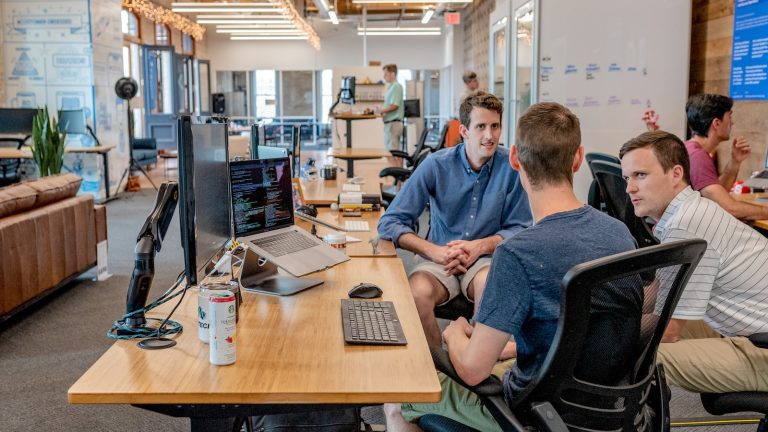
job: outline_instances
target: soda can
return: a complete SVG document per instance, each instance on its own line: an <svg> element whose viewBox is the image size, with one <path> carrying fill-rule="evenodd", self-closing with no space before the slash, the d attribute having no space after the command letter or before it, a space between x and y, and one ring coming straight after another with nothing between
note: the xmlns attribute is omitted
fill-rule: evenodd
<svg viewBox="0 0 768 432"><path fill-rule="evenodd" d="M210 363L216 365L226 365L233 364L236 359L236 295L231 291L217 291L211 293L208 298L209 306L209 354Z"/></svg>
<svg viewBox="0 0 768 432"><path fill-rule="evenodd" d="M209 284L201 284L199 289L198 300L198 308L197 312L198 320L198 336L200 341L204 343L209 343L209 318L208 320L209 298L212 292L220 291L230 291L234 293L236 298L236 320L239 320L239 308L241 301L239 286L237 284L221 283L213 283Z"/></svg>

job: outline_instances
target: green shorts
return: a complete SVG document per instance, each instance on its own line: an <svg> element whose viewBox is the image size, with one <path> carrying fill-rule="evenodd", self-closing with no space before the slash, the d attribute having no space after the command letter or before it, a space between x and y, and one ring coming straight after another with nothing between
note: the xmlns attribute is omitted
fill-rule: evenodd
<svg viewBox="0 0 768 432"><path fill-rule="evenodd" d="M434 404L412 403L404 403L401 407L403 416L407 422L417 422L420 417L427 414L434 414L446 417L483 432L490 431L503 431L486 407L482 403L477 395L459 384L441 372L437 372L441 384L442 398L440 402ZM500 377L512 365L514 359L497 364L492 373Z"/></svg>

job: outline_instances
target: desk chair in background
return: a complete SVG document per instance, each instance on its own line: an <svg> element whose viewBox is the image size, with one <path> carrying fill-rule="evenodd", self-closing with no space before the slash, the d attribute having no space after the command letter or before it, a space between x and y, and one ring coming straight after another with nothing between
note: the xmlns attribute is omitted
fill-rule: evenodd
<svg viewBox="0 0 768 432"><path fill-rule="evenodd" d="M615 163L601 160L593 160L588 164L598 187L600 196L605 205L605 211L611 216L623 222L637 242L639 248L660 244L659 240L655 238L651 229L645 221L635 215L634 208L626 191L627 184L622 175L621 166ZM592 206L600 210L594 203L590 202Z"/></svg>
<svg viewBox="0 0 768 432"><path fill-rule="evenodd" d="M614 163L620 166L620 160L619 158L609 154L597 152L590 152L585 155L585 160L592 176L593 180L590 185L588 193L588 204L601 211L606 212L605 203L600 194L599 187L595 178L594 172L591 166L591 163L596 160Z"/></svg>
<svg viewBox="0 0 768 432"><path fill-rule="evenodd" d="M21 179L20 173L21 159L17 158L0 158L0 187L19 182ZM5 148L11 148L20 150L24 141L23 139L9 138L0 138L0 147Z"/></svg>
<svg viewBox="0 0 768 432"><path fill-rule="evenodd" d="M508 403L504 398L501 381L493 375L476 386L467 386L457 375L446 352L432 347L432 354L437 368L465 387L476 393L503 430L525 431L530 426L543 431L587 430L594 431L668 431L670 427L669 412L669 392L664 378L663 367L656 365L657 348L685 285L706 249L706 242L698 239L673 242L614 255L575 266L563 277L561 304L558 326L550 349L538 374L526 388ZM641 330L634 367L627 371L624 383L616 385L597 385L573 376L576 369L586 370L592 368L591 358L581 358L584 351L592 352L614 344L610 341L589 339L593 319L590 315L591 305L600 301L600 288L614 290L643 283L645 294ZM421 417L419 425L426 431L468 431L472 430L454 421L434 415ZM601 346L589 346L590 341Z"/></svg>

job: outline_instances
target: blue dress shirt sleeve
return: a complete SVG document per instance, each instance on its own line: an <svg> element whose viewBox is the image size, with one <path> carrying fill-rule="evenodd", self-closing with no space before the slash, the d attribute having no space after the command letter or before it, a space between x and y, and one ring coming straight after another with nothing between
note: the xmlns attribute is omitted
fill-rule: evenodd
<svg viewBox="0 0 768 432"><path fill-rule="evenodd" d="M398 239L404 234L415 233L414 229L434 190L435 177L434 172L434 159L431 154L426 160L422 162L412 175L404 184L402 188L397 194L385 213L378 222L377 229L381 238L393 241L395 247L399 247Z"/></svg>

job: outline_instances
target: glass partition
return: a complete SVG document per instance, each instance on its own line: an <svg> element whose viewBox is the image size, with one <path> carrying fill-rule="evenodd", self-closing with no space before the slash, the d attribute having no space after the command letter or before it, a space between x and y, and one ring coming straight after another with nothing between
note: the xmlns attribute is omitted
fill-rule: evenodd
<svg viewBox="0 0 768 432"><path fill-rule="evenodd" d="M535 60L535 30L536 16L535 1L531 0L524 4L515 11L514 18L514 24L516 39L513 52L514 66L514 77L512 91L513 102L512 109L513 109L512 118L514 123L511 128L511 137L514 137L514 131L517 121L522 114L535 100L535 85L533 81Z"/></svg>

